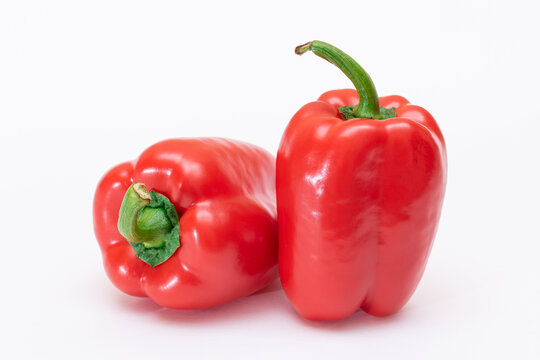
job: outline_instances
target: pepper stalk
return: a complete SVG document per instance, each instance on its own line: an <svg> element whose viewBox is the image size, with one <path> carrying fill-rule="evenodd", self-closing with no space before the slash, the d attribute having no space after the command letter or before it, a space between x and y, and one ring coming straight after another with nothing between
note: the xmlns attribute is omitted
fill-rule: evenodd
<svg viewBox="0 0 540 360"><path fill-rule="evenodd" d="M316 40L296 47L294 52L299 56L309 51L337 66L353 83L359 95L359 103L356 105L344 106L338 108L342 116L347 120L355 118L366 118L382 120L394 117L396 117L395 109L389 109L379 106L379 99L373 82L367 72L351 57L339 49L327 43Z"/></svg>
<svg viewBox="0 0 540 360"><path fill-rule="evenodd" d="M165 262L180 246L178 215L174 206L167 197L154 191L149 191L143 183L134 183L128 189L125 195L119 211L118 230L132 246L140 259L153 267Z"/></svg>

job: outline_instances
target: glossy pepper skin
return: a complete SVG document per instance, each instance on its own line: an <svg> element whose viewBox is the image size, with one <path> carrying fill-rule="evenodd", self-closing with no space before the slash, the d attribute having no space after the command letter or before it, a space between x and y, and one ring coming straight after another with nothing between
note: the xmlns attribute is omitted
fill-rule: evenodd
<svg viewBox="0 0 540 360"><path fill-rule="evenodd" d="M277 226L275 204L275 159L267 152L255 146L231 140L212 138L174 139L160 142L148 148L134 161L120 164L106 173L99 183L94 197L94 229L103 257L106 272L113 284L125 293L136 296L148 296L161 306L177 309L197 309L221 304L237 298L251 294L264 287L277 277ZM166 196L175 207L179 218L180 246L163 264L152 267L137 257L132 247L119 232L117 226L120 208L126 191L135 182L144 183L148 188Z"/></svg>
<svg viewBox="0 0 540 360"><path fill-rule="evenodd" d="M378 316L385 316L397 312L411 297L423 273L436 231L444 196L447 169L445 143L439 127L428 111L410 103L402 96L390 96L377 99L383 108L395 108L396 116L381 120L366 118L344 119L337 108L360 103L357 90L348 89L325 92L318 100L302 107L292 118L282 138L277 157L277 201L279 225L279 271L284 290L297 312L307 319L332 321L346 318L361 308L367 313Z"/></svg>

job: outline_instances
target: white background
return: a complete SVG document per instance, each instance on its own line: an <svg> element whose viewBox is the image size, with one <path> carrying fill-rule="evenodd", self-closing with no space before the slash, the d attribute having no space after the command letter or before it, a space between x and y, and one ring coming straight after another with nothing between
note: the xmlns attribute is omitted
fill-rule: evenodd
<svg viewBox="0 0 540 360"><path fill-rule="evenodd" d="M539 171L539 7L536 1L335 1L284 2L74 1L44 1L2 1L0 7L0 126L1 245L0 350L3 358L130 358L134 359L249 358L273 359L282 358L427 358L540 358ZM295 111L327 90L352 86L337 69L311 53L299 58L292 53L295 46L313 39L328 41L354 56L371 74L380 95L399 94L432 111L446 137L449 157L449 181L440 227L424 278L409 304L394 317L376 318L360 313L338 323L316 323L302 320L292 309L278 283L258 294L218 307L200 311L174 311L162 309L149 300L127 296L112 286L105 274L93 232L91 211L94 188L102 174L116 163L134 158L146 147L165 137L222 136L253 142L275 153L285 126Z"/></svg>

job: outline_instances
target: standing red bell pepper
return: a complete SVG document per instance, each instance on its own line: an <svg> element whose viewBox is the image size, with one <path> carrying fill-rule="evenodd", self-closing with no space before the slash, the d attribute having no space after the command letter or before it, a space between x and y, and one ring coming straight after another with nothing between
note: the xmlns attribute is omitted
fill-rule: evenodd
<svg viewBox="0 0 540 360"><path fill-rule="evenodd" d="M339 67L354 83L356 90L339 90L326 92L317 101L307 104L294 115L283 136L277 156L277 200L279 227L279 269L284 290L295 308L305 318L313 320L340 320L361 309L372 315L383 316L397 312L410 298L422 276L436 231L444 195L447 172L445 141L433 117L424 109L399 96L378 97L370 77L354 60L333 46L317 40L297 47L296 53L300 55L310 50Z"/></svg>
<svg viewBox="0 0 540 360"><path fill-rule="evenodd" d="M108 172L101 180L97 188L94 201L94 229L103 254L106 272L113 283L128 295L148 296L162 306L180 309L194 309L216 305L253 293L267 285L277 277L277 225L275 205L275 163L272 155L257 147L232 140L205 138L201 139L174 139L155 144L142 153L137 160L120 164Z"/></svg>

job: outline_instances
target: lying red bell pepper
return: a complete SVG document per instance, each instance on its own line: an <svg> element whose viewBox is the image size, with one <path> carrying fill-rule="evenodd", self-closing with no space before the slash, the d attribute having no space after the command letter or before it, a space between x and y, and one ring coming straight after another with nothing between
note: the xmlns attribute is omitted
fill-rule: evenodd
<svg viewBox="0 0 540 360"><path fill-rule="evenodd" d="M447 165L444 139L433 117L424 109L399 96L378 97L370 77L355 61L337 48L320 41L314 41L296 48L296 53L300 55L310 50L339 67L354 83L356 90L339 90L326 92L317 101L307 104L294 115L283 136L277 156L277 199L279 230L279 269L284 290L297 312L307 319L332 321L346 318L361 308L369 314L383 316L395 313L409 300L422 276L437 228L446 184Z"/></svg>
<svg viewBox="0 0 540 360"><path fill-rule="evenodd" d="M275 162L271 155L258 147L227 139L204 138L200 139L177 139L160 142L145 150L137 160L117 165L101 179L94 197L94 228L103 256L106 271L113 284L128 295L148 296L162 306L179 309L196 309L216 305L253 293L267 285L277 277L277 225L275 205Z"/></svg>

